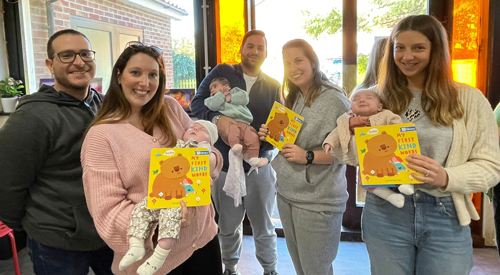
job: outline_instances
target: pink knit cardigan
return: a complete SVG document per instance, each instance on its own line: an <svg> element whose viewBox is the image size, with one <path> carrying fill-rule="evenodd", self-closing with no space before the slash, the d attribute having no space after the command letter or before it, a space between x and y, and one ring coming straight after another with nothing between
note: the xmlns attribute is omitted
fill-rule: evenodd
<svg viewBox="0 0 500 275"><path fill-rule="evenodd" d="M115 274L136 274L137 267L152 255L153 244L151 235L145 243L146 253L143 259L122 271L117 270L119 263L129 247L127 231L129 225L131 213L135 205L147 195L150 152L152 148L164 147L159 144L158 139L161 135L159 129L154 129L153 136L139 130L130 124L125 123L94 125L87 134L82 147L81 155L84 189L88 206L98 232L102 238L115 252L112 270ZM178 266L190 257L194 251L204 246L217 235L217 228L214 218L214 210L213 205L195 207L196 215L190 225L181 229L179 238L175 244L163 266L158 270L157 274L166 274ZM173 113L169 118L176 137L180 139L192 123L191 120L173 98L167 97L166 101L169 105ZM222 165L222 157L217 150L217 175Z"/></svg>

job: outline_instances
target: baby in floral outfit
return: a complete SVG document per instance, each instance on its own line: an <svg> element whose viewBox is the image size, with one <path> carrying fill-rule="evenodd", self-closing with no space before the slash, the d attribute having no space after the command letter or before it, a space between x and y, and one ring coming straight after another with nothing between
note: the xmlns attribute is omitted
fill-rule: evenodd
<svg viewBox="0 0 500 275"><path fill-rule="evenodd" d="M136 272L140 275L152 275L162 266L179 235L181 225L182 215L181 208L147 209L147 197L146 197L135 206L132 212L128 234L130 235L129 244L129 249L126 254L120 262L119 269L123 270L135 262L143 258L145 254L144 242L153 228L154 222L159 222L158 237L158 243L154 251L153 255L140 266ZM216 126L210 122L205 120L198 120L192 124L190 128L184 133L182 140L178 140L175 148L207 148L210 152L210 157L209 161L212 181L216 179L222 167L222 157L216 149L211 148L218 138L218 134ZM182 184L186 189L186 195L191 187L189 183L187 183Z"/></svg>

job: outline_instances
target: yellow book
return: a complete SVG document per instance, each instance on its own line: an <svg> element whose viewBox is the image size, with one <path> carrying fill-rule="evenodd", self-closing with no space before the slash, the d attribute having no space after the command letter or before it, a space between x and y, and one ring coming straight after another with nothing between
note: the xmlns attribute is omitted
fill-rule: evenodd
<svg viewBox="0 0 500 275"><path fill-rule="evenodd" d="M196 206L209 205L211 201L210 192L210 180L209 151L205 148L160 148L151 150L148 191L147 209L152 209L176 207L180 207L180 201L183 200L187 206Z"/></svg>
<svg viewBox="0 0 500 275"><path fill-rule="evenodd" d="M281 104L275 101L272 108L266 123L269 130L269 134L266 138L266 140L281 151L284 144L290 143L294 143L301 128L304 122L304 118Z"/></svg>
<svg viewBox="0 0 500 275"><path fill-rule="evenodd" d="M420 154L420 149L415 125L412 123L381 126L363 127L355 128L355 134L362 184L365 186L380 186L400 184L419 184L424 183L410 176L413 173L419 173L414 170L407 168L407 164L406 157L411 154Z"/></svg>

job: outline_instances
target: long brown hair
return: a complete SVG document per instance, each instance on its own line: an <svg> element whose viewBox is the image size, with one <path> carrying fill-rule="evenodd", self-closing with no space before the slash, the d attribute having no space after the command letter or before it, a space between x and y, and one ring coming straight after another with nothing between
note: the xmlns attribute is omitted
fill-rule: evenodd
<svg viewBox="0 0 500 275"><path fill-rule="evenodd" d="M328 81L327 77L319 70L320 66L318 57L310 44L304 40L300 39L296 39L286 42L282 48L282 54L286 49L293 48L301 49L313 67L313 81L307 93L305 101L306 106L310 107L313 102L319 95L323 85L336 90L341 93L345 93L340 87ZM292 83L285 74L283 81L283 86L280 93L285 100L285 107L292 109L297 97L301 91L299 87ZM287 90L289 94L285 95L285 90Z"/></svg>
<svg viewBox="0 0 500 275"><path fill-rule="evenodd" d="M140 112L142 116L142 124L146 133L152 135L155 125L159 127L162 134L161 143L167 146L175 146L176 138L171 126L168 116L173 114L164 98L166 78L164 61L161 54L148 46L139 46L135 45L134 47L127 47L122 53L114 65L109 87L103 102L103 107L89 127L96 125L103 124L117 123L128 118L131 114L131 107L123 92L118 80L119 73L123 73L126 66L131 57L139 53L144 53L154 58L159 63L159 86L153 98L145 105L141 108Z"/></svg>
<svg viewBox="0 0 500 275"><path fill-rule="evenodd" d="M381 38L376 40L369 55L368 60L365 76L363 80L358 89L368 88L377 84L380 64L384 55L385 48L387 43L388 38Z"/></svg>
<svg viewBox="0 0 500 275"><path fill-rule="evenodd" d="M426 76L422 93L422 99L421 104L426 114L433 123L445 126L450 126L454 120L462 117L464 113L463 107L459 100L458 90L452 78L451 63L446 31L439 21L433 17L428 15L418 15L407 17L399 22L393 30L389 38L388 44L380 68L378 84L378 89L381 93L383 103L384 107L392 111L397 114L402 114L408 107L413 97L412 93L407 86L407 78L399 69L395 63L394 58L394 41L396 36L400 33L406 31L417 31L424 35L431 43L431 51L428 65L426 69Z"/></svg>

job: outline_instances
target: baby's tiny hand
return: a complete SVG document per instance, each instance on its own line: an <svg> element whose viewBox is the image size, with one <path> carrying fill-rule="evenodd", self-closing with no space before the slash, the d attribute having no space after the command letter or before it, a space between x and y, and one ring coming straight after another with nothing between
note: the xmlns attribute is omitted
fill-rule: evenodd
<svg viewBox="0 0 500 275"><path fill-rule="evenodd" d="M331 145L327 143L327 144L324 145L324 149L326 154L330 154L331 150L332 152L332 147Z"/></svg>
<svg viewBox="0 0 500 275"><path fill-rule="evenodd" d="M230 92L231 89L229 85L224 85L221 90L222 93L227 96L228 94L229 96Z"/></svg>

